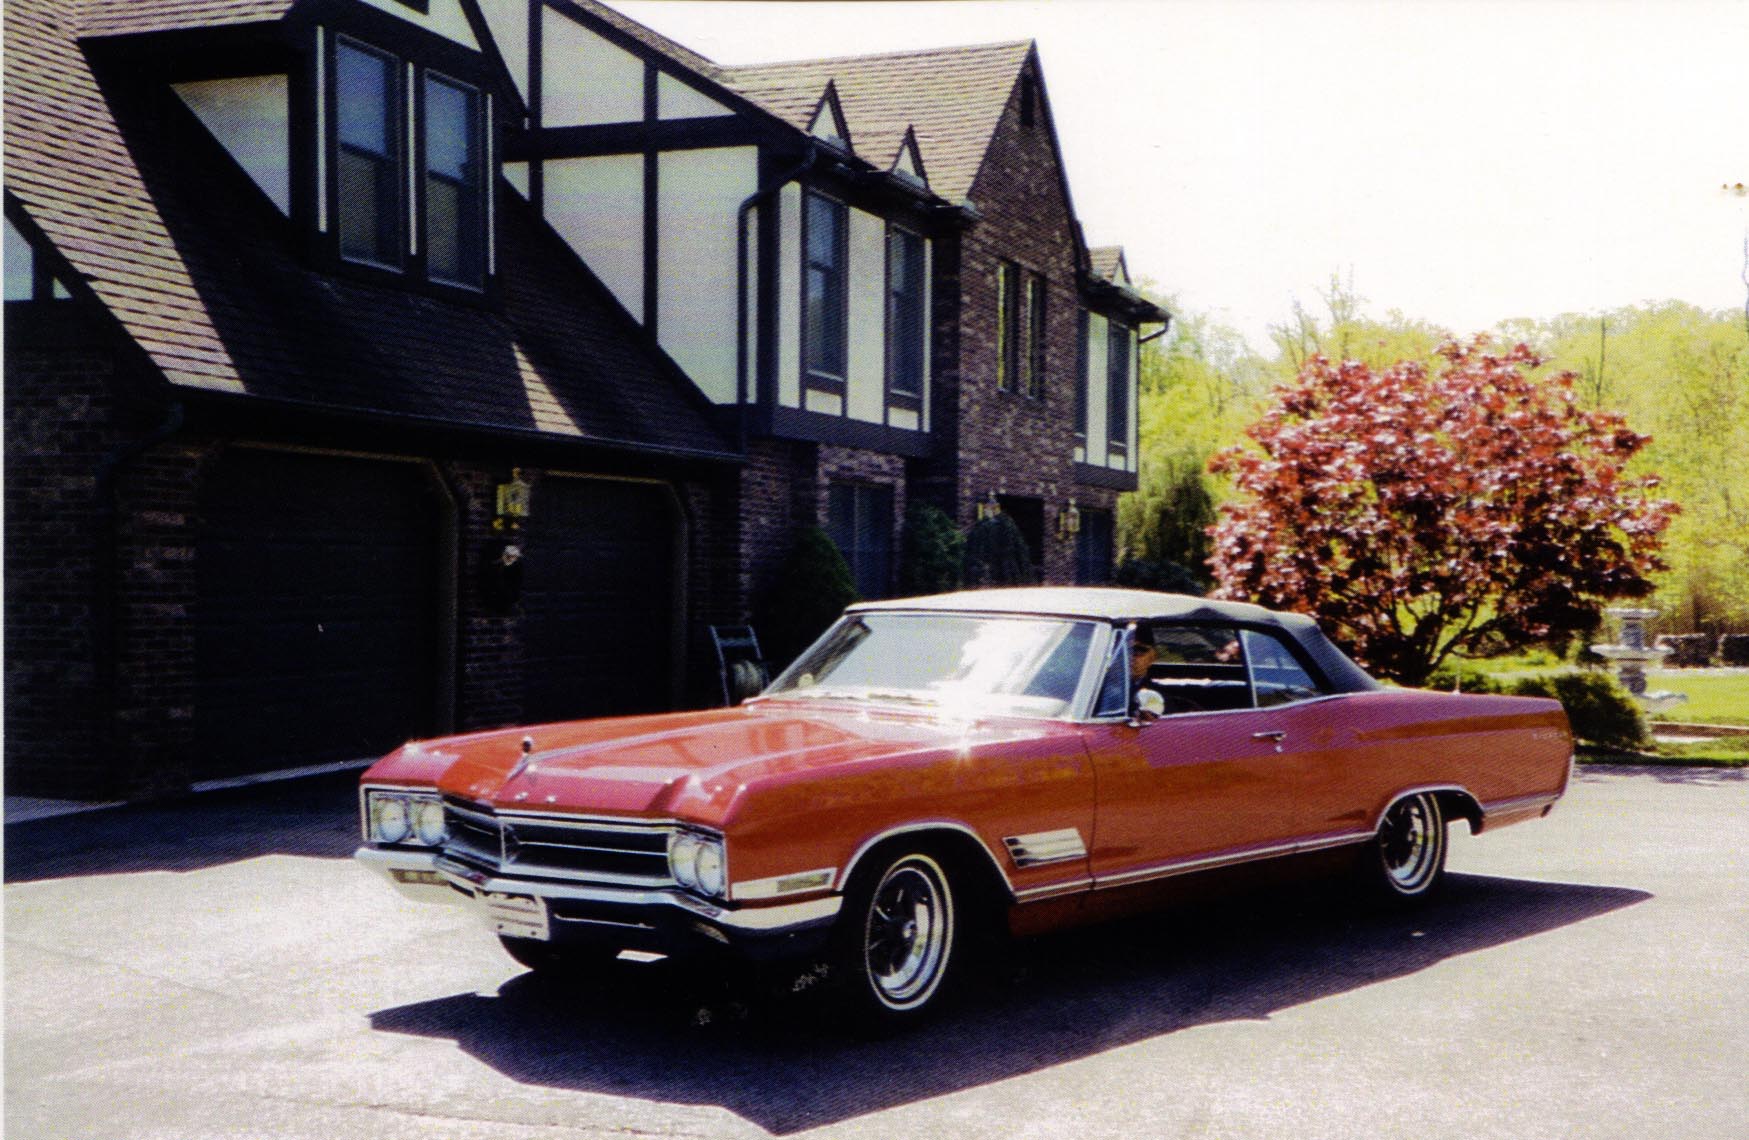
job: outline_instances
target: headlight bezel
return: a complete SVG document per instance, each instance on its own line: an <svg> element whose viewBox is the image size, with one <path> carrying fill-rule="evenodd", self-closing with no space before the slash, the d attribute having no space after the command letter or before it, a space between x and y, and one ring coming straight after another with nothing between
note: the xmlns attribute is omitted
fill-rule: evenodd
<svg viewBox="0 0 1749 1140"><path fill-rule="evenodd" d="M670 876L683 889L714 900L726 900L729 892L726 847L723 837L716 834L682 828L675 831L670 839L668 853Z"/></svg>
<svg viewBox="0 0 1749 1140"><path fill-rule="evenodd" d="M383 846L422 849L439 849L447 838L447 827L444 823L441 797L435 789L388 787L363 788L363 824L366 842ZM438 826L434 837L429 825L434 814ZM385 826L385 821L398 820L394 826Z"/></svg>

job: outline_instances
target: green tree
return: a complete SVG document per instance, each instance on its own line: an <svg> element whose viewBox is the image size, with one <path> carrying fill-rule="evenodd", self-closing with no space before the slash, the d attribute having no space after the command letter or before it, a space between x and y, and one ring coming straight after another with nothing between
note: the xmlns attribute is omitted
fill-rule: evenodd
<svg viewBox="0 0 1749 1140"><path fill-rule="evenodd" d="M960 587L963 552L965 540L947 514L931 504L915 501L908 507L902 529L899 568L899 584L902 594L923 595L952 591Z"/></svg>
<svg viewBox="0 0 1749 1140"><path fill-rule="evenodd" d="M775 674L804 650L858 597L851 572L838 547L821 527L815 526L799 531L769 590L764 594L755 616L763 647Z"/></svg>

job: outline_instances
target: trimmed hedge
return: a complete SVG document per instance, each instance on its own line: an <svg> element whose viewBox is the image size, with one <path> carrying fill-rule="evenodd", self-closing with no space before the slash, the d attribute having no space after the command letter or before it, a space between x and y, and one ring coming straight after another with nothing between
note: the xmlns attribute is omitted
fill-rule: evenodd
<svg viewBox="0 0 1749 1140"><path fill-rule="evenodd" d="M1677 667L1695 667L1709 665L1713 650L1713 639L1706 633L1680 635L1665 635L1658 638L1656 643L1658 647L1669 651L1669 656L1664 660L1665 665Z"/></svg>
<svg viewBox="0 0 1749 1140"><path fill-rule="evenodd" d="M1141 559L1128 559L1118 565L1114 573L1114 584L1124 587L1197 596L1203 596L1205 592L1203 585L1190 569L1176 562Z"/></svg>
<svg viewBox="0 0 1749 1140"><path fill-rule="evenodd" d="M1651 742L1642 708L1611 674L1591 670L1519 675L1502 679L1463 665L1445 665L1428 680L1427 689L1553 698L1562 704L1575 737L1600 748L1641 749Z"/></svg>
<svg viewBox="0 0 1749 1140"><path fill-rule="evenodd" d="M781 671L825 630L858 596L850 570L837 546L822 528L816 526L800 530L772 585L757 608L756 621L762 646L773 673Z"/></svg>
<svg viewBox="0 0 1749 1140"><path fill-rule="evenodd" d="M947 514L935 506L921 502L913 502L907 510L902 529L899 568L899 587L902 595L923 595L950 592L960 587L965 540Z"/></svg>
<svg viewBox="0 0 1749 1140"><path fill-rule="evenodd" d="M1749 666L1749 634L1724 634L1719 639L1718 653L1721 663L1726 666L1739 667Z"/></svg>

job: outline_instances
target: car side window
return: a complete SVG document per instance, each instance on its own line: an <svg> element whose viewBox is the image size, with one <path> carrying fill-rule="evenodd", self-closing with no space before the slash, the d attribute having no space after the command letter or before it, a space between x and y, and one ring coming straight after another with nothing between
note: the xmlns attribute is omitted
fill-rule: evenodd
<svg viewBox="0 0 1749 1140"><path fill-rule="evenodd" d="M1323 689L1307 672L1284 643L1274 635L1245 629L1242 633L1244 651L1249 662L1259 707L1270 707L1313 698L1324 694Z"/></svg>
<svg viewBox="0 0 1749 1140"><path fill-rule="evenodd" d="M1112 641L1107 668L1104 674L1094 712L1094 717L1128 716L1131 695L1129 653L1130 636L1127 631L1119 631Z"/></svg>
<svg viewBox="0 0 1749 1140"><path fill-rule="evenodd" d="M1147 673L1147 684L1163 696L1168 714L1236 710L1251 707L1252 701L1240 632L1233 627L1190 625L1156 622L1140 630L1137 636L1152 643L1155 652Z"/></svg>

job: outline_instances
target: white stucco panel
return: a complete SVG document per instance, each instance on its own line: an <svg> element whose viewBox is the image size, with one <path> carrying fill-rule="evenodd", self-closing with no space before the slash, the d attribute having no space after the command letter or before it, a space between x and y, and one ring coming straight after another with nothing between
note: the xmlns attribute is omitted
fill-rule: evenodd
<svg viewBox="0 0 1749 1140"><path fill-rule="evenodd" d="M735 330L738 324L737 283L737 211L741 202L757 190L757 147L738 147L667 152L658 156L657 330L660 343L707 396L716 403L735 403L737 371Z"/></svg>
<svg viewBox="0 0 1749 1140"><path fill-rule="evenodd" d="M530 51L529 34L530 27L529 6L524 0L482 0L481 9L497 47L524 102L529 98Z"/></svg>
<svg viewBox="0 0 1749 1140"><path fill-rule="evenodd" d="M287 77L283 74L182 83L173 89L206 128L285 215L290 213L289 96Z"/></svg>
<svg viewBox="0 0 1749 1140"><path fill-rule="evenodd" d="M1108 321L1102 316L1090 313L1088 321L1087 354L1087 413L1086 462L1095 466L1103 466L1107 463L1108 385Z"/></svg>
<svg viewBox="0 0 1749 1140"><path fill-rule="evenodd" d="M665 72L659 72L657 85L658 117L662 119L674 119L725 116L735 114L731 109Z"/></svg>
<svg viewBox="0 0 1749 1140"><path fill-rule="evenodd" d="M505 179L526 201L531 195L529 162L508 162L503 164L502 170Z"/></svg>
<svg viewBox="0 0 1749 1140"><path fill-rule="evenodd" d="M885 359L886 224L883 218L853 208L849 209L847 300L848 347L847 414L852 419L881 424L885 418Z"/></svg>
<svg viewBox="0 0 1749 1140"><path fill-rule="evenodd" d="M544 166L544 207L546 219L605 284L636 319L643 321L644 266L643 237L644 180L642 155L617 155L547 161Z"/></svg>
<svg viewBox="0 0 1749 1140"><path fill-rule="evenodd" d="M800 407L800 362L799 358L801 198L801 190L795 183L783 187L779 195L780 218L778 261L778 354L777 371L779 404L790 407Z"/></svg>
<svg viewBox="0 0 1749 1140"><path fill-rule="evenodd" d="M644 64L641 59L600 37L552 8L543 9L541 123L549 127L642 121L644 115Z"/></svg>
<svg viewBox="0 0 1749 1140"><path fill-rule="evenodd" d="M451 40L477 50L480 46L459 0L429 0L427 12L421 13L398 0L363 0L363 2ZM489 9L495 6L490 0L483 6Z"/></svg>

